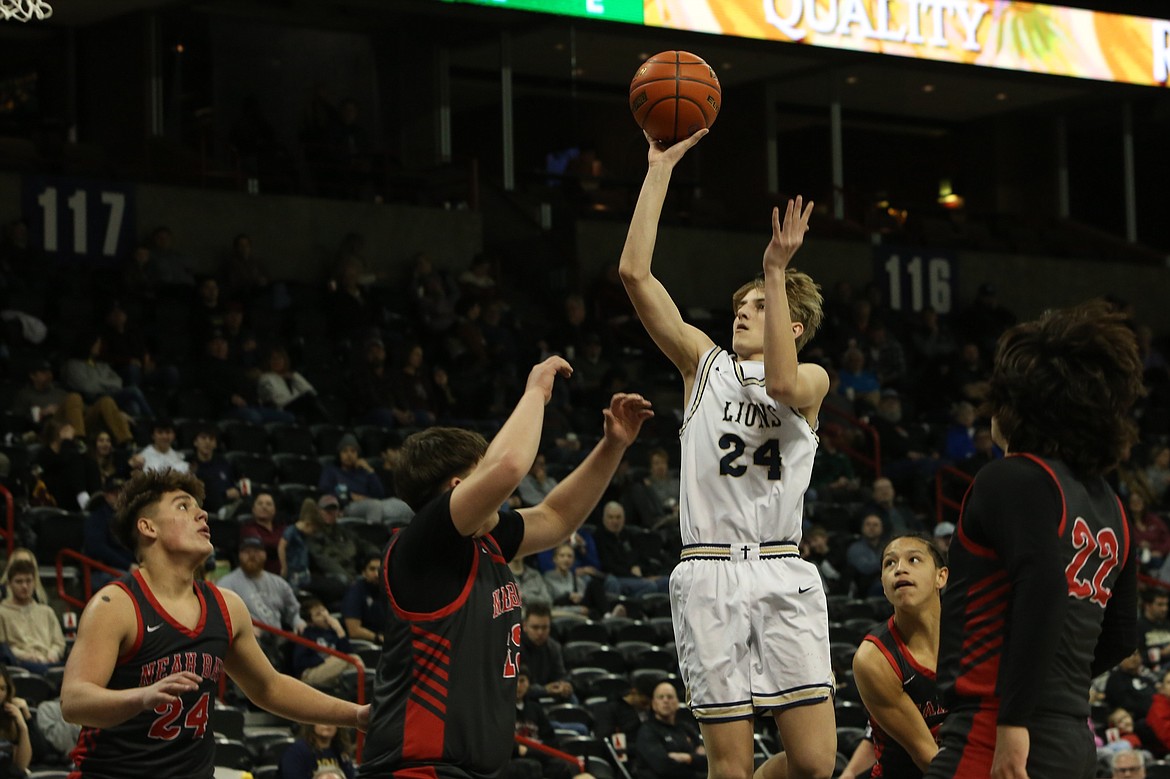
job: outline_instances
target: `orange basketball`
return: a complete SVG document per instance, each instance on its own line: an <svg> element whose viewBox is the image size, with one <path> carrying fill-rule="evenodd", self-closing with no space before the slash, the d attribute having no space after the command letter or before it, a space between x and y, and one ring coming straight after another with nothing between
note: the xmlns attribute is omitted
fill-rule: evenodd
<svg viewBox="0 0 1170 779"><path fill-rule="evenodd" d="M712 125L721 106L721 88L715 72L702 58L685 51L665 51L651 57L639 67L630 85L630 107L637 124L656 141L670 145Z"/></svg>

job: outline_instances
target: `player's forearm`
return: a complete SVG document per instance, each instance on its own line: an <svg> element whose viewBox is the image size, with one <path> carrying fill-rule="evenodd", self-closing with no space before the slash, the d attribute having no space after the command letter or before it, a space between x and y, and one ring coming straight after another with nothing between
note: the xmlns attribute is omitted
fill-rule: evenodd
<svg viewBox="0 0 1170 779"><path fill-rule="evenodd" d="M770 397L780 402L788 402L797 390L798 362L790 310L787 297L785 275L783 271L771 271L765 275L765 310L767 314L765 319L764 350L766 391Z"/></svg>
<svg viewBox="0 0 1170 779"><path fill-rule="evenodd" d="M579 528L601 499L627 448L604 437L580 465L553 489L541 504L562 523L563 533L566 537Z"/></svg>
<svg viewBox="0 0 1170 779"><path fill-rule="evenodd" d="M672 173L672 168L664 165L654 165L649 168L637 201L619 264L619 274L627 288L649 276L660 216Z"/></svg>
<svg viewBox="0 0 1170 779"><path fill-rule="evenodd" d="M107 728L121 724L143 711L143 701L142 690L138 688L119 690L111 690L92 683L77 682L63 684L61 699L62 717L68 722L86 727Z"/></svg>
<svg viewBox="0 0 1170 779"><path fill-rule="evenodd" d="M333 725L341 727L358 727L359 708L356 704L330 696L290 676L283 674L274 674L269 684L256 694L249 696L254 703L277 716L303 723Z"/></svg>

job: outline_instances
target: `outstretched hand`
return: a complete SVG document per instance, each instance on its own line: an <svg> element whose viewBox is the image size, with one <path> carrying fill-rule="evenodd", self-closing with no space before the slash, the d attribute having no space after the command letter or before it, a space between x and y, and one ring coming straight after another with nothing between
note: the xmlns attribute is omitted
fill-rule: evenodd
<svg viewBox="0 0 1170 779"><path fill-rule="evenodd" d="M142 690L142 710L147 711L152 710L159 706L168 705L185 693L197 690L202 678L193 673L185 671L167 676Z"/></svg>
<svg viewBox="0 0 1170 779"><path fill-rule="evenodd" d="M573 370L569 363L562 357L554 355L533 367L528 378L526 386L526 392L530 390L539 390L543 395L543 403L547 405L551 398L553 384L556 376L559 375L567 379L572 375Z"/></svg>
<svg viewBox="0 0 1170 779"><path fill-rule="evenodd" d="M654 415L650 402L638 394L617 393L612 397L610 408L603 410L605 438L613 442L628 447L637 438L643 423Z"/></svg>
<svg viewBox="0 0 1170 779"><path fill-rule="evenodd" d="M698 143L710 130L704 128L697 131L692 135L669 146L656 140L644 131L644 135L649 144L648 159L650 165L665 164L672 168L684 156L687 151Z"/></svg>
<svg viewBox="0 0 1170 779"><path fill-rule="evenodd" d="M805 205L802 197L798 195L795 200L789 199L782 223L778 207L774 207L772 214L772 237L765 251L764 258L764 270L784 271L793 257L802 245L814 204L811 200Z"/></svg>

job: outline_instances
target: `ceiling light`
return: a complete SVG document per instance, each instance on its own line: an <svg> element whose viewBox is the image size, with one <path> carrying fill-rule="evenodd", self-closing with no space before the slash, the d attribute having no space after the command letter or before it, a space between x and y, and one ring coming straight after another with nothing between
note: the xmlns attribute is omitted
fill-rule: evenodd
<svg viewBox="0 0 1170 779"><path fill-rule="evenodd" d="M1007 93L1002 92L996 93L996 101L1006 101L1008 97Z"/></svg>
<svg viewBox="0 0 1170 779"><path fill-rule="evenodd" d="M846 77L845 82L850 85L858 84L859 78L855 75L850 75Z"/></svg>
<svg viewBox="0 0 1170 779"><path fill-rule="evenodd" d="M935 86L932 84L926 84L922 86L923 93L933 93L935 90Z"/></svg>

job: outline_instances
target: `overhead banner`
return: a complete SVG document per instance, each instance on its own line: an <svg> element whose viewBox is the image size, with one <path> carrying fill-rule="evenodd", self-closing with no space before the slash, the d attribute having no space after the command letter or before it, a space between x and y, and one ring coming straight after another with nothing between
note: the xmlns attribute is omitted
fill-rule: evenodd
<svg viewBox="0 0 1170 779"><path fill-rule="evenodd" d="M443 0L641 24L647 26L776 41L998 68L1007 70L1163 87L1170 81L1170 20L1139 17L1027 2L959 0Z"/></svg>
<svg viewBox="0 0 1170 779"><path fill-rule="evenodd" d="M1024 2L956 0L644 0L644 25L853 50L1022 71L1164 87L1170 74L1170 21Z"/></svg>

